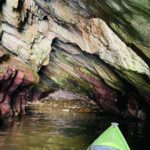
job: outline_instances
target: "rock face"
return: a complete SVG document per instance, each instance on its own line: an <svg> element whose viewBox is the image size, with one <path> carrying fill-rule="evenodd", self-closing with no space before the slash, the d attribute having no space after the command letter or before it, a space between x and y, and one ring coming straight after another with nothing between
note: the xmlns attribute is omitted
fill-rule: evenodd
<svg viewBox="0 0 150 150"><path fill-rule="evenodd" d="M95 99L102 108L108 111L112 111L118 113L127 112L133 116L138 117L140 112L146 109L146 104L150 104L150 75L149 60L150 56L148 49L150 48L148 34L149 36L149 17L148 12L149 8L148 1L140 2L136 0L131 1L127 0L117 1L105 0L101 2L97 0L92 1L86 0L56 0L47 1L43 0L2 0L0 8L1 12L0 17L1 24L0 25L1 44L11 53L19 57L25 63L30 66L33 70L37 72L40 70L41 80L38 86L34 89L33 96L35 99L39 97L44 93L61 88L67 89L73 92L88 96L93 99ZM18 74L19 78L24 75Z"/></svg>
<svg viewBox="0 0 150 150"><path fill-rule="evenodd" d="M30 66L27 65L18 58L8 55L10 54L5 53L3 49L0 49L0 61L1 59L0 66L1 66L0 69L0 116L2 117L7 116L11 116L16 114L24 114L25 112L26 99L26 95L31 85L38 83L38 75L36 75L36 72L35 72L28 67Z"/></svg>

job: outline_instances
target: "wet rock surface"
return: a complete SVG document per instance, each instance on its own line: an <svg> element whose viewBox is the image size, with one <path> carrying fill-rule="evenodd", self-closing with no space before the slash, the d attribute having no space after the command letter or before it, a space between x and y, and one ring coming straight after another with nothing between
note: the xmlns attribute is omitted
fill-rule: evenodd
<svg viewBox="0 0 150 150"><path fill-rule="evenodd" d="M6 117L15 115L16 113L19 114L25 114L26 98L27 100L26 96L30 87L38 82L38 76L34 71L30 69L28 65L27 65L18 58L11 56L7 53L5 53L3 49L0 49L2 62L1 61L0 68L0 116L2 117ZM6 57L7 55L7 59L6 61Z"/></svg>
<svg viewBox="0 0 150 150"><path fill-rule="evenodd" d="M93 100L88 98L88 97L77 94L66 90L59 90L51 93L46 97L40 100L41 101L28 102L27 108L28 112L29 110L34 112L47 113L55 112L57 113L62 112L66 112L71 113L69 112L84 113L89 113L100 112L102 111L95 101Z"/></svg>
<svg viewBox="0 0 150 150"><path fill-rule="evenodd" d="M12 103L11 97L16 97L17 105L13 108L18 112L24 112L25 97L26 89L39 81L33 76L38 72L40 76L40 83L30 91L29 95L30 101L40 99L46 96L51 92L63 89L82 95L87 96L91 99L94 99L101 108L108 111L143 118L145 113L149 110L150 98L150 93L149 42L149 17L148 13L149 9L149 2L145 0L140 2L133 0L112 1L108 0L100 1L96 0L92 1L86 0L56 0L47 1L39 0L3 0L0 5L0 44L6 48L10 53L18 57L10 57L7 53L0 52L0 67L3 68L0 78L1 82L0 95L2 114L7 114L8 106L5 108L2 106ZM7 61L7 67L3 67Z"/></svg>
<svg viewBox="0 0 150 150"><path fill-rule="evenodd" d="M98 105L91 100L92 101L82 100L73 99L71 100L62 100L56 101L52 99L49 99L49 100L42 102L38 102L28 103L27 108L27 110L31 110L37 112L44 113L53 112L57 113L60 112L64 112L71 113L69 112L84 113L89 113L102 112L102 109L101 111L99 106L98 108Z"/></svg>

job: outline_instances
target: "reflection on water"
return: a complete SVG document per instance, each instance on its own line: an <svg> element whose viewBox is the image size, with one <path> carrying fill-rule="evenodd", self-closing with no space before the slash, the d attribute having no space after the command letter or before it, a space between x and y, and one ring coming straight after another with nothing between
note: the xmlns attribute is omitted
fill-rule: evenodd
<svg viewBox="0 0 150 150"><path fill-rule="evenodd" d="M0 138L0 149L3 150L85 150L96 137L101 133L109 126L111 122L115 121L120 123L120 127L126 137L129 144L132 150L142 150L140 149L146 150L150 145L148 138L149 132L149 125L141 122L130 121L126 121L118 118L114 116L110 116L101 114L75 114L63 113L55 114L52 113L48 114L35 114L29 115L24 118L20 121L11 122L7 128L5 123L2 127L2 123L1 121Z"/></svg>

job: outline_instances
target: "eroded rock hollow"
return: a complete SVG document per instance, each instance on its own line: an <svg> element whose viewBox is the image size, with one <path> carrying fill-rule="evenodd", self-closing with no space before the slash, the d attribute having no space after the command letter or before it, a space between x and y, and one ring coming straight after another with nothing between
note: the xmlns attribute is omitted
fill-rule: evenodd
<svg viewBox="0 0 150 150"><path fill-rule="evenodd" d="M39 99L48 93L60 89L64 89L82 95L87 96L91 99L95 100L103 110L131 116L142 119L149 110L150 100L150 74L149 61L150 55L149 51L150 45L149 37L150 30L149 26L150 22L149 13L149 2L145 0L144 3L136 0L125 0L119 1L105 0L101 1L93 0L24 0L1 0L0 7L0 42L1 46L0 53L0 106L1 116L8 116L17 113L24 113L25 109L25 104L28 98L33 99Z"/></svg>

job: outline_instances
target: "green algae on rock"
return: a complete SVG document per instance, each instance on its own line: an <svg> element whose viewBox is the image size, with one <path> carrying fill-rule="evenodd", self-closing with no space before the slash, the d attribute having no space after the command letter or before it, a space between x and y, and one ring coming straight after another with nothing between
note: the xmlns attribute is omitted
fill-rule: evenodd
<svg viewBox="0 0 150 150"><path fill-rule="evenodd" d="M150 56L149 51L150 46L149 35L150 31L149 27L150 23L149 13L149 1L145 0L137 1L139 0L106 0L100 1L96 0L92 1L88 0L60 0L54 1L32 0L16 1L6 0L0 4L0 34L1 38L0 43L11 53L20 58L27 65L33 69L35 74L39 71L41 78L40 82L34 89L34 98L37 99L51 91L56 90L60 88L65 89L94 98L105 110L116 112L128 111L128 104L134 104L136 110L131 112L137 112L146 108L140 107L140 103L146 104L150 103L149 95L150 91L149 84L150 86L150 75L149 60ZM130 103L130 99L128 95L132 95L135 91L142 97L141 100L134 100L138 103ZM17 66L21 69L21 64ZM139 113L133 113L135 116Z"/></svg>

